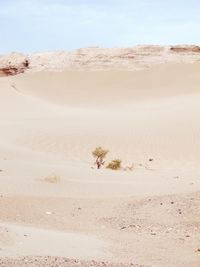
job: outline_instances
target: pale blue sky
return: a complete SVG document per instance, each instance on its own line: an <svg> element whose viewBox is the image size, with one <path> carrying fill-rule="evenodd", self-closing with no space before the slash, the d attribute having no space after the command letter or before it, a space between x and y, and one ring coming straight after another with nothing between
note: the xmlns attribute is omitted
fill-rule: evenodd
<svg viewBox="0 0 200 267"><path fill-rule="evenodd" d="M92 0L0 0L0 53L5 53L13 51L19 51L28 53L38 51L67 50L71 50L82 47L94 46L111 47L129 47L138 44L181 44L185 43L200 44L200 0Z"/></svg>

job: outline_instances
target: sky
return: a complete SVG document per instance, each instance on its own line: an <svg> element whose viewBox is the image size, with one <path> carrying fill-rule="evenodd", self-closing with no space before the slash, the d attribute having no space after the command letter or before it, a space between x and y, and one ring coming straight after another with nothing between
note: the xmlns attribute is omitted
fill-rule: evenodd
<svg viewBox="0 0 200 267"><path fill-rule="evenodd" d="M106 47L130 47L140 44L159 44L163 45L174 44L200 44L200 0L0 0L0 54L12 52L13 51L28 53L61 50L74 50L78 48L95 46Z"/></svg>

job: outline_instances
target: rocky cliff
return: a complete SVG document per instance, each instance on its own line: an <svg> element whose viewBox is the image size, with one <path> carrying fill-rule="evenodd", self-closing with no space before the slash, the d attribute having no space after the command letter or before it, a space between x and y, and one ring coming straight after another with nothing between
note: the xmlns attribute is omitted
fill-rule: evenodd
<svg viewBox="0 0 200 267"><path fill-rule="evenodd" d="M148 67L154 64L161 64L169 62L179 63L180 62L193 62L200 61L200 46L189 45L165 46L144 46L137 46L130 48L112 48L108 49L104 48L94 47L80 49L70 52L64 51L41 53L35 53L31 55L27 55L16 53L12 53L8 55L0 55L0 76L13 75L27 71L39 71L44 70L57 71L61 71L64 69L98 70L110 70L108 69L129 70L140 69Z"/></svg>

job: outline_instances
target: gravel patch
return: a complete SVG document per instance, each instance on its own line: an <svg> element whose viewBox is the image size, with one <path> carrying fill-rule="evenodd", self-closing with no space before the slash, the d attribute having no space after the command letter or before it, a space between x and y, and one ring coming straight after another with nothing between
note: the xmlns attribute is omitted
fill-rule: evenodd
<svg viewBox="0 0 200 267"><path fill-rule="evenodd" d="M109 267L151 267L149 266L139 265L131 263L129 264L122 264L103 262L105 261L98 262L91 260L93 261L82 261L71 259L54 257L50 257L46 256L48 257L25 257L14 259L7 258L1 259L0 260L0 266L3 267Z"/></svg>

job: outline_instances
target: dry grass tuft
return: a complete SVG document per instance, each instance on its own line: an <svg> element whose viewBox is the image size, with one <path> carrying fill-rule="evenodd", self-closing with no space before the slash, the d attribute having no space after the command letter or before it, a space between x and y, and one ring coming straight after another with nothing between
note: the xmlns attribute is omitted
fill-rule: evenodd
<svg viewBox="0 0 200 267"><path fill-rule="evenodd" d="M133 171L134 167L134 164L132 164L132 165L124 167L123 170L126 171Z"/></svg>
<svg viewBox="0 0 200 267"><path fill-rule="evenodd" d="M60 182L60 177L56 175L50 175L45 177L44 176L43 181L50 183L56 183Z"/></svg>
<svg viewBox="0 0 200 267"><path fill-rule="evenodd" d="M114 170L120 170L121 168L121 160L119 159L114 159L116 160L112 160L106 167L106 168Z"/></svg>

